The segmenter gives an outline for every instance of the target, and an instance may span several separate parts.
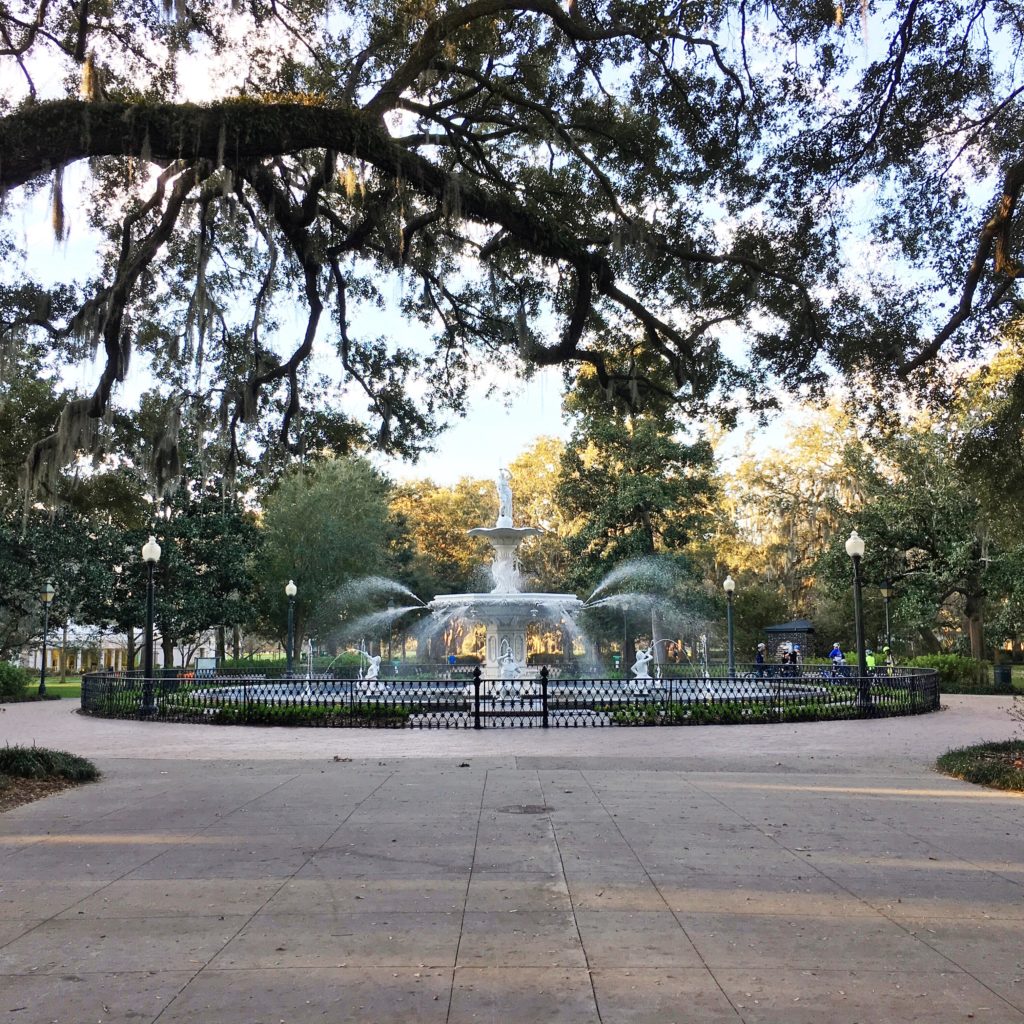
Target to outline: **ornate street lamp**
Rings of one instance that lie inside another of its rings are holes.
[[[43,606],[44,616],[44,625],[42,639],[40,678],[38,693],[40,697],[46,695],[45,675],[46,671],[46,652],[48,633],[48,612],[55,593],[52,583],[48,581],[40,594],[40,599]]]
[[[149,539],[142,547],[142,558],[147,568],[146,622],[143,671],[143,692],[142,715],[150,715],[156,712],[154,694],[154,571],[161,554],[161,548],[154,535],[150,535]]]
[[[734,645],[733,606],[733,600],[736,584],[732,576],[728,574],[722,585],[726,595],[727,603],[727,637],[728,671],[729,677],[733,678],[735,674]]]
[[[285,592],[288,599],[288,613],[286,659],[286,670],[288,677],[292,675],[293,659],[294,631],[294,607],[297,588],[294,582],[291,578],[285,588]]]
[[[854,608],[859,685],[859,702],[862,707],[869,705],[869,685],[864,635],[860,570],[860,563],[865,551],[865,544],[855,529],[846,541],[845,548],[853,563],[854,592]]]
[[[891,580],[887,580],[880,588],[880,593],[883,599],[885,614],[885,645],[887,648],[891,646],[890,625],[890,601],[895,595],[896,591]]]

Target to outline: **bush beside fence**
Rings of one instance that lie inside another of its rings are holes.
[[[938,674],[932,669],[898,668],[863,677],[794,666],[765,666],[747,671],[645,680],[561,679],[543,669],[536,679],[485,679],[477,668],[473,675],[438,673],[436,678],[377,679],[299,678],[232,675],[144,678],[130,674],[92,674],[82,678],[82,711],[93,716],[227,724],[408,728],[562,727],[771,723],[916,714],[938,709]]]

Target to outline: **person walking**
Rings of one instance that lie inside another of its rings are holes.
[[[766,660],[766,643],[758,643],[755,657],[755,674],[760,677],[766,675],[766,670],[765,666]]]

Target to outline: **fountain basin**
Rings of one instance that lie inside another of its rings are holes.
[[[485,655],[483,667],[484,675],[500,676],[502,652],[507,650],[520,668],[520,677],[536,676],[538,670],[526,668],[527,653],[527,631],[530,623],[555,623],[565,618],[571,619],[583,608],[583,602],[573,594],[533,593],[529,592],[499,593],[438,594],[427,606],[434,616],[447,618],[455,616],[484,626],[486,633]]]

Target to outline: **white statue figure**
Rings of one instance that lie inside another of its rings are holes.
[[[517,662],[513,654],[509,641],[506,639],[502,641],[501,652],[498,659],[499,675],[502,680],[511,680],[519,678],[523,667]]]
[[[381,659],[380,655],[368,656],[368,664],[363,677],[364,681],[377,681],[379,674]]]
[[[502,551],[497,553],[491,567],[492,578],[495,584],[494,593],[514,593],[518,591],[516,565],[511,552]]]
[[[646,648],[639,648],[636,652],[636,659],[631,668],[636,680],[640,679],[647,680],[651,678],[648,669],[648,665],[653,659],[653,653],[651,647]]]
[[[499,503],[497,526],[512,526],[512,493],[510,483],[511,475],[508,469],[501,468],[498,475],[497,488]]]

